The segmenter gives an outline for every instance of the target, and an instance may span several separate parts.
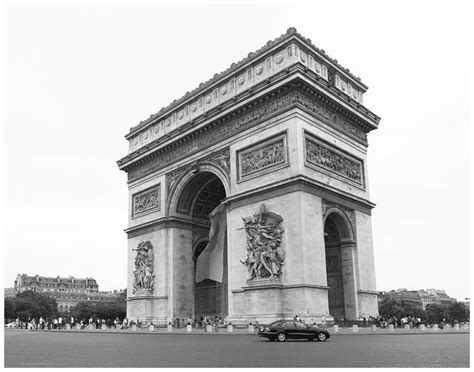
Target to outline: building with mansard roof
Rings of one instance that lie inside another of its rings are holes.
[[[18,274],[14,286],[14,292],[18,293],[30,290],[38,293],[47,294],[56,299],[59,311],[67,311],[71,309],[79,303],[84,302],[113,302],[117,297],[120,291],[108,292],[100,292],[99,287],[96,280],[88,277],[84,278],[76,278],[72,276],[66,277],[47,277],[38,275],[30,276],[26,274]]]
[[[447,294],[445,290],[430,289],[424,290],[425,289],[415,290],[407,290],[405,287],[400,289],[380,292],[379,297],[379,302],[385,298],[399,299],[404,301],[411,302],[417,306],[421,306],[423,310],[427,308],[425,307],[430,304],[443,304],[448,305],[454,302],[458,302],[454,298],[450,298]]]

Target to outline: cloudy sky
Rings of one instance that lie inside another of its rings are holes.
[[[439,2],[435,1],[314,1],[305,3],[294,0],[285,2],[197,3],[118,1],[9,2],[4,9],[5,22],[4,35],[4,177],[4,287],[11,287],[17,273],[96,278],[101,290],[124,288],[126,284],[126,261],[127,193],[126,174],[118,170],[115,162],[129,151],[124,136],[132,126],[236,62],[293,27],[370,86],[364,98],[365,105],[382,118],[379,129],[369,134],[369,168],[371,200],[377,204],[372,216],[377,285],[378,290],[433,288],[446,289],[449,295],[459,299],[469,298],[469,132],[468,49],[472,41],[468,31],[468,1]]]

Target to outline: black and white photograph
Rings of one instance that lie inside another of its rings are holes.
[[[319,368],[470,368],[470,275],[472,231],[472,65],[473,10],[469,1],[281,0],[234,1],[96,0],[6,0],[2,6],[3,113],[0,156],[4,300],[3,368]]]

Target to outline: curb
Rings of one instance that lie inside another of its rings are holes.
[[[121,335],[125,334],[170,335],[205,336],[258,336],[257,332],[252,333],[242,332],[211,332],[195,331],[191,332],[181,331],[175,331],[169,332],[165,331],[161,332],[157,331],[150,331],[140,330],[134,331],[112,330],[22,330],[24,331],[58,333],[92,334],[114,334]],[[346,330],[343,332],[330,332],[331,337],[347,335],[354,336],[390,335],[433,335],[456,334],[470,334],[470,331],[462,331],[464,330],[454,331],[451,330],[447,331],[414,331],[410,332],[404,331],[399,332],[395,331],[371,331],[353,332],[350,330]],[[19,328],[14,330],[19,331]]]

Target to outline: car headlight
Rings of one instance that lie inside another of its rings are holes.
[[[270,329],[267,327],[265,327],[264,330],[266,332],[270,332]]]

